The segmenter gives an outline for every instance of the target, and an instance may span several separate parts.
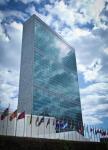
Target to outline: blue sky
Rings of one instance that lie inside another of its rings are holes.
[[[50,26],[54,30],[58,33],[71,45],[75,48],[77,63],[81,99],[83,118],[84,123],[97,125],[100,126],[108,127],[108,66],[108,5],[108,0],[65,0],[67,1],[59,0],[11,0],[0,0],[0,109],[6,108],[10,102],[12,111],[17,107],[19,78],[20,64],[21,52],[22,30],[22,23],[28,19],[32,14],[36,14],[38,16]]]

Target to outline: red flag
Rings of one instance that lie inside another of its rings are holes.
[[[18,121],[18,119],[22,119],[25,118],[25,111],[21,113],[20,113],[17,119]]]
[[[4,120],[7,115],[8,117],[9,112],[9,108],[6,108],[2,114],[1,115],[1,120]]]
[[[10,116],[10,121],[12,121],[16,116],[17,118],[17,110],[15,110]]]
[[[79,133],[81,133],[82,135],[83,131],[83,127],[81,126],[79,129]]]

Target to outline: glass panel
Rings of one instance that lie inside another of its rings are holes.
[[[34,79],[33,84],[34,82],[33,110],[33,114],[43,115],[50,116],[54,116],[57,118],[61,118],[74,120],[75,123],[77,120],[82,122],[81,108],[80,104],[80,100],[78,82],[77,75],[76,62],[75,55],[74,51],[52,32],[45,26],[39,22],[36,22],[35,29],[35,41],[34,62],[34,71],[33,75]]]

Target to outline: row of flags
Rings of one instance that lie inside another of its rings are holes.
[[[43,122],[44,123],[45,120],[44,115],[39,121],[39,118],[41,117],[37,116],[35,123],[36,126],[40,126]],[[49,117],[46,124],[46,128],[47,128],[51,121]],[[31,114],[30,123],[31,125],[32,123],[32,116]],[[54,124],[54,119],[53,121],[53,126]]]
[[[108,136],[108,130],[101,129],[91,128],[90,128],[90,132],[96,135],[99,134],[101,134],[101,136]]]
[[[71,121],[65,120],[53,119],[53,124],[55,127],[56,131],[61,132],[61,131],[76,130],[80,133],[83,134],[83,133],[87,134],[86,133],[90,134],[90,133],[95,135],[100,134],[102,136],[108,136],[108,130],[100,129],[95,128],[97,127],[88,127],[88,124],[87,126],[79,125],[77,127],[70,122]],[[11,115],[10,113],[9,120],[11,121],[15,118],[17,118],[17,120],[22,119],[26,118],[25,117],[25,111],[24,111],[19,114],[18,113],[16,109]],[[35,125],[38,126],[40,126],[43,122],[44,124],[45,118],[44,116],[40,118],[38,115],[35,121]],[[9,106],[8,109],[7,107],[1,115],[1,118],[0,119],[3,120],[9,115]],[[51,122],[51,120],[49,117],[46,124],[46,129]],[[32,115],[31,113],[30,122],[30,126],[32,123]]]
[[[17,118],[17,120],[25,118],[25,111],[20,113],[17,117],[17,110],[15,110],[9,117],[10,122],[11,121],[15,118]],[[7,117],[9,114],[9,108],[6,108],[2,114],[1,115],[1,120],[4,120],[6,116]],[[35,123],[36,126],[40,126],[43,121],[44,123],[44,117],[41,118],[39,122],[39,117],[37,117]],[[50,123],[50,117],[47,122],[46,127],[47,129],[47,127]],[[30,124],[32,124],[32,113],[30,119]]]
[[[9,120],[11,121],[15,118],[17,118],[17,120],[25,118],[25,111],[20,113],[17,117],[17,110],[16,110],[10,115]],[[6,108],[2,114],[1,113],[1,118],[0,119],[2,120],[6,119],[4,118],[7,117],[9,114],[9,108]]]

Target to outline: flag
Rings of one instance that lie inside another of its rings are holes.
[[[86,128],[87,133],[89,133],[89,129],[88,124]]]
[[[102,136],[106,136],[106,131],[104,129],[101,134]]]
[[[9,111],[9,107],[4,110],[4,111],[1,115],[1,120],[4,120],[7,115],[8,117]]]
[[[38,126],[42,125],[40,124],[44,122],[44,117],[42,117],[38,124]]]
[[[99,130],[95,128],[95,133],[97,136],[98,131]]]
[[[68,123],[66,123],[68,122],[64,123],[62,129],[64,129],[68,127]]]
[[[69,127],[72,131],[73,125],[73,121],[71,120],[70,119]],[[68,123],[68,122],[67,121],[67,123]]]
[[[76,130],[76,126],[74,124],[72,130],[75,131]]]
[[[98,129],[95,131],[99,134],[100,133],[100,129]]]
[[[46,127],[47,129],[47,127],[50,123],[50,117],[47,122]]]
[[[17,110],[15,110],[10,116],[10,121],[12,121],[16,116],[17,118]]]
[[[53,127],[55,125],[55,121],[57,120],[53,119]]]
[[[93,132],[94,134],[94,128],[90,128],[90,132]]]
[[[86,136],[86,132],[89,137],[89,126],[88,125],[84,125],[83,130],[84,128],[84,133]]]
[[[30,119],[30,124],[32,124],[32,113]]]
[[[108,131],[107,129],[106,135],[108,136]]]
[[[62,129],[64,124],[64,121],[62,120],[60,120],[60,124],[59,125],[60,129]]]
[[[80,132],[82,134],[84,130],[83,126],[80,126],[79,130],[79,134]]]
[[[18,117],[17,120],[25,118],[25,111],[23,112],[21,112]]]
[[[59,129],[60,127],[60,121],[58,120],[56,120],[56,129]]]
[[[39,117],[37,117],[35,123],[36,126],[38,126],[39,121]]]

